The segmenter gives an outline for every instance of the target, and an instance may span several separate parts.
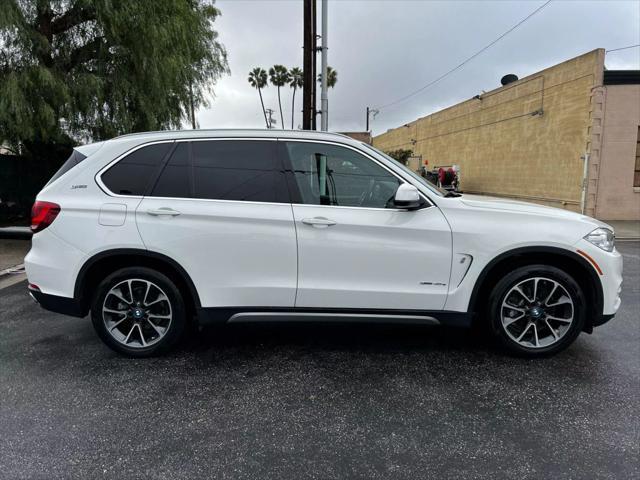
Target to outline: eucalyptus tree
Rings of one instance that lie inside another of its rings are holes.
[[[228,72],[226,51],[212,25],[220,14],[213,0],[176,1],[172,0],[131,0],[123,1],[101,0],[0,0],[0,142],[33,156],[45,159],[67,155],[71,146],[78,142],[105,139],[127,132],[179,128],[188,117],[191,108],[206,104],[206,97],[219,77]]]
[[[267,116],[262,95],[262,89],[266,87],[268,81],[267,72],[263,69],[259,67],[255,67],[254,69],[249,72],[248,81],[252,87],[257,89],[259,94],[261,104],[266,126],[266,128],[270,128],[270,125]]]
[[[282,130],[284,127],[284,121],[282,108],[281,101],[280,88],[288,84],[290,77],[290,75],[286,67],[282,65],[275,65],[269,69],[269,79],[272,85],[277,87],[278,100],[281,119]]]
[[[303,71],[298,67],[294,67],[289,70],[290,79],[289,80],[289,86],[293,89],[292,98],[292,102],[291,125],[291,129],[295,128],[294,127],[295,97],[297,89],[302,88],[304,83],[303,78]]]

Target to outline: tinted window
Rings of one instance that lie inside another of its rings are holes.
[[[195,198],[254,201],[259,202],[287,202],[286,185],[275,155],[275,141],[229,140],[220,141],[202,141],[192,142],[192,151],[194,194]]]
[[[47,184],[48,185],[52,183],[71,169],[83,161],[87,157],[79,152],[75,150],[73,150],[70,156],[54,175],[50,179]]]
[[[151,196],[166,197],[187,198],[191,197],[191,192],[189,174],[188,152],[189,144],[185,142],[179,142],[167,164],[164,168],[152,191]]]
[[[378,208],[392,208],[394,195],[401,182],[393,175],[372,160],[348,148],[330,145],[301,142],[287,142],[287,150],[302,202],[306,204]]]
[[[101,178],[103,182],[109,190],[116,194],[131,195],[144,195],[147,187],[156,174],[161,165],[164,158],[173,144],[171,143],[161,143],[143,147],[133,152],[121,160],[104,173]]]

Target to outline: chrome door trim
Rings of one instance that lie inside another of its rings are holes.
[[[332,313],[308,312],[261,312],[257,311],[255,312],[242,312],[232,315],[227,321],[227,323],[274,322],[282,321],[287,322],[362,322],[366,323],[371,322],[395,322],[407,324],[438,325],[441,323],[435,318],[427,315],[387,314]]]

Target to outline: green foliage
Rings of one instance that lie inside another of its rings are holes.
[[[219,77],[228,71],[226,53],[212,24],[220,13],[211,0],[0,0],[0,141],[31,153],[46,145],[68,145],[81,140],[100,140],[124,133],[180,127],[188,115],[192,100],[195,107],[206,104],[205,97]]]
[[[290,87],[295,89],[303,87],[303,71],[298,67],[292,67],[289,71],[289,83]]]
[[[337,71],[332,68],[334,67],[328,66],[327,67],[327,84],[328,88],[334,88],[337,82]],[[322,81],[322,74],[320,73],[317,78],[319,83],[323,82]]]
[[[269,122],[267,118],[266,112],[261,91],[267,86],[268,79],[267,72],[263,69],[259,67],[255,67],[252,71],[249,72],[248,79],[249,84],[258,91],[263,113],[267,129],[270,128]]]
[[[269,69],[269,79],[272,85],[279,87],[285,86],[289,82],[290,76],[288,71],[286,67],[282,65],[275,65]]]
[[[248,81],[253,88],[261,89],[266,87],[268,80],[267,73],[263,68],[257,67],[250,72],[248,77]]]
[[[290,75],[286,67],[282,65],[274,65],[269,71],[269,77],[270,81],[273,85],[277,87],[278,100],[281,119],[281,124],[283,130],[284,128],[284,121],[281,102],[280,89],[283,86],[287,85],[290,80]]]
[[[395,150],[384,152],[388,155],[393,158],[401,164],[406,165],[409,158],[413,155],[413,151],[408,149],[397,149]]]
[[[289,70],[289,85],[293,90],[292,96],[291,119],[291,129],[294,129],[295,98],[296,90],[303,87],[304,83],[304,78],[303,71],[298,67],[294,67]]]

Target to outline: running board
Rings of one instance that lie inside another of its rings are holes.
[[[227,321],[227,323],[281,322],[332,322],[395,323],[429,325],[440,325],[440,322],[434,317],[422,315],[382,314],[331,313],[301,312],[275,312],[242,312],[232,315]]]

